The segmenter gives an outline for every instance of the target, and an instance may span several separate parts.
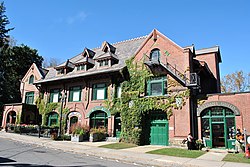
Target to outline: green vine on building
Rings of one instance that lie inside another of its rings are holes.
[[[122,93],[121,98],[111,98],[106,101],[106,105],[107,107],[113,115],[120,113],[121,117],[121,123],[122,127],[120,140],[124,142],[133,143],[139,145],[145,144],[145,136],[147,132],[145,130],[148,123],[145,120],[150,113],[156,110],[160,110],[166,113],[168,120],[173,113],[172,109],[177,109],[185,105],[185,101],[189,95],[189,90],[175,91],[171,91],[171,88],[180,86],[177,82],[167,77],[168,85],[168,95],[164,96],[145,96],[146,89],[147,85],[146,84],[148,80],[154,77],[154,76],[146,67],[142,62],[133,62],[133,58],[125,62],[127,66],[129,74],[129,79],[122,83]],[[181,98],[182,103],[180,107],[176,103],[176,98]]]

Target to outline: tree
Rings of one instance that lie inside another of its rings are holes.
[[[59,65],[59,59],[55,58],[50,58],[49,60],[45,58],[43,63],[43,67],[46,68],[50,67],[54,67],[58,65]]]
[[[2,64],[4,71],[3,76],[4,80],[3,81],[3,90],[1,94],[4,94],[4,98],[0,99],[1,102],[8,103],[19,102],[21,101],[20,90],[20,82],[32,64],[32,63],[36,63],[37,66],[41,68],[43,59],[40,55],[39,57],[37,50],[31,48],[25,45],[20,45],[22,46],[7,47],[9,48],[5,49],[0,59],[3,65]]]
[[[221,79],[221,88],[222,92],[230,93],[233,92],[242,92],[249,91],[250,89],[250,73],[246,74],[241,70],[242,71],[237,71],[231,74],[228,74]]]
[[[12,30],[14,28],[9,28],[9,29],[5,27],[9,24],[9,21],[7,17],[4,13],[5,13],[6,9],[3,2],[1,2],[0,7],[0,47],[3,47],[4,44],[8,43],[8,41],[9,37],[8,32]]]

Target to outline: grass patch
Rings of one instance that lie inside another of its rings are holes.
[[[153,154],[157,154],[170,156],[181,157],[192,158],[196,158],[206,153],[204,151],[194,150],[190,150],[178,148],[162,148],[164,149],[155,150],[147,152],[148,153]]]
[[[113,149],[123,149],[136,147],[138,146],[134,144],[119,142],[121,143],[114,143],[100,146],[98,147]]]
[[[240,153],[236,154],[228,154],[224,157],[223,161],[235,162],[240,163],[250,163],[250,159],[248,159],[244,157],[246,155],[243,153]]]

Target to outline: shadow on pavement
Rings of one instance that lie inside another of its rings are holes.
[[[7,163],[12,162],[17,162],[13,160],[8,158],[0,157],[0,163]],[[1,166],[3,164],[0,165]]]

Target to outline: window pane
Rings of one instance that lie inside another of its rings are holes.
[[[151,57],[150,57],[152,61],[158,61],[159,59],[159,50],[155,50],[151,52]]]
[[[97,92],[97,99],[105,99],[105,90],[103,89],[98,89]]]
[[[79,91],[77,92],[73,92],[73,101],[80,101],[80,92]]]
[[[151,95],[162,95],[162,83],[151,83]]]
[[[54,95],[53,93],[53,98],[52,102],[56,103],[57,102],[58,102],[59,95],[60,94],[56,93]]]
[[[122,91],[121,86],[118,86],[117,89],[117,98],[121,98],[121,95]]]

